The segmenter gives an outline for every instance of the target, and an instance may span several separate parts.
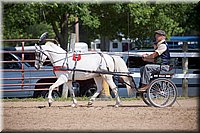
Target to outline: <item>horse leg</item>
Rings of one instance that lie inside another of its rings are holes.
[[[115,96],[116,102],[115,107],[119,107],[119,106],[121,102],[118,94],[118,90],[117,87],[113,81],[112,76],[110,75],[106,75],[104,76],[103,76],[112,90]]]
[[[48,96],[48,100],[49,108],[51,106],[53,101],[52,94],[53,89],[60,86],[62,84],[68,81],[67,77],[64,75],[60,75],[57,80],[54,84],[50,86]]]
[[[70,91],[70,95],[72,99],[72,102],[71,107],[77,107],[77,101],[75,97],[74,91],[72,87],[72,82],[70,80],[70,83],[68,85]]]
[[[93,100],[94,102],[96,98],[100,93],[102,89],[102,84],[103,80],[102,77],[98,76],[99,77],[94,77],[94,80],[97,86],[97,91],[95,93],[90,99],[88,103],[88,105],[92,105],[93,104]]]
[[[113,93],[115,94],[116,102],[115,107],[119,107],[119,106],[121,103],[118,93],[118,88],[116,87],[114,88],[112,88]]]

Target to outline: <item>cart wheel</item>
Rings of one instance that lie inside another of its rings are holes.
[[[153,80],[150,85],[149,89],[147,91],[147,97],[151,105],[153,105],[155,107],[165,107],[172,106],[176,100],[177,96],[177,90],[176,86],[171,80],[164,78],[159,78],[154,80]]]
[[[146,92],[142,92],[144,93],[141,93],[142,100],[145,101],[143,102],[149,106],[151,106],[151,104],[148,99],[147,97],[147,93]]]

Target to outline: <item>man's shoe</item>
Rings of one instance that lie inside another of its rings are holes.
[[[146,85],[138,89],[138,92],[144,92],[148,89],[150,85]]]

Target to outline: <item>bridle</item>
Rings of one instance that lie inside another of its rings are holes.
[[[66,56],[66,57],[63,58],[55,61],[51,63],[53,64],[59,62],[59,61],[63,61],[64,59],[63,66],[65,61],[66,61],[67,57],[67,51],[66,53],[59,53],[54,51],[48,50],[43,50],[41,46],[42,45],[39,45],[39,50],[37,45],[36,47],[35,54],[37,57],[38,55],[38,59],[34,59],[36,60],[40,63],[38,64],[43,64],[45,61],[42,60],[43,55],[45,55],[47,57],[49,56],[44,52],[46,51],[52,53],[61,54],[65,54]],[[49,65],[48,63],[47,65]]]
[[[40,48],[39,50],[37,46],[35,50],[35,55],[39,58],[34,59],[36,60],[40,63],[39,64],[45,63],[44,62],[42,59],[43,55],[47,56],[47,55],[43,49],[42,48],[40,44],[39,47]]]

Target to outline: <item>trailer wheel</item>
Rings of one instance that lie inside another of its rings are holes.
[[[49,91],[43,90],[45,91],[41,91],[40,95],[39,93],[40,97],[47,98],[48,98]],[[52,90],[52,98],[59,98],[61,96],[59,92],[54,90],[53,92]]]
[[[35,87],[36,91],[34,91],[33,97],[35,98],[39,97],[43,97],[44,98],[48,97],[48,92],[50,91],[46,90],[36,90],[38,89],[42,89],[42,88],[46,89],[50,87],[50,85],[36,85]],[[62,92],[63,88],[63,85],[60,85],[58,90],[53,90],[52,95],[53,99],[55,97],[61,97]],[[52,83],[52,85],[55,81],[56,83],[56,78],[52,79],[43,79],[38,81],[37,83]]]

